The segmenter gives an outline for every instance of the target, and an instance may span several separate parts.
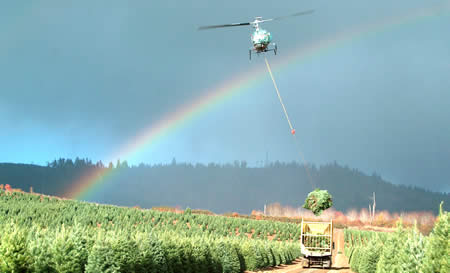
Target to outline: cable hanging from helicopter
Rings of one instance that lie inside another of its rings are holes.
[[[269,51],[273,51],[276,56],[277,52],[277,45],[274,43],[272,43],[272,37],[270,32],[259,27],[260,23],[282,19],[295,16],[306,15],[314,12],[314,10],[308,10],[285,16],[277,17],[269,19],[264,19],[261,17],[255,17],[255,20],[251,22],[235,23],[231,24],[215,25],[203,26],[199,27],[199,30],[203,30],[210,29],[230,27],[251,25],[255,30],[251,36],[253,47],[249,49],[249,58],[251,61],[252,52],[258,53],[256,54],[265,53]],[[286,108],[284,104],[273,75],[270,66],[266,57],[265,58],[265,62],[270,76],[276,91],[279,101],[281,105],[296,145],[296,147],[300,155],[305,167],[310,185],[315,188],[314,182],[313,182],[311,174],[309,172],[306,161],[300,148],[296,135],[296,131],[293,126],[289,118]]]
[[[305,168],[307,174],[308,180],[310,184],[313,189],[316,188],[316,187],[311,175],[307,166],[307,163],[303,154],[301,150],[299,142],[296,136],[296,131],[293,126],[289,118],[286,108],[284,104],[277,85],[268,61],[266,57],[264,57],[267,68],[277,94],[280,103],[283,109],[285,116],[290,128],[292,136],[293,136],[295,145],[300,156],[305,165],[304,164]]]

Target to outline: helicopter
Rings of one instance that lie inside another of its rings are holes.
[[[249,49],[249,58],[251,61],[252,51],[258,54],[263,53],[270,51],[273,51],[276,56],[278,48],[276,44],[272,42],[272,37],[271,33],[264,29],[260,28],[259,24],[266,22],[273,21],[295,16],[306,15],[314,12],[314,10],[308,10],[306,11],[298,12],[290,15],[272,18],[268,19],[264,19],[261,17],[255,17],[254,21],[250,22],[236,23],[229,24],[215,25],[202,26],[197,29],[202,30],[220,28],[240,26],[244,26],[251,25],[255,30],[251,36],[251,40],[253,47]]]

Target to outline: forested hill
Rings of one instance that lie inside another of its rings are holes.
[[[381,176],[373,175],[369,176],[357,170],[341,166],[335,163],[317,167],[313,166],[308,168],[309,174],[305,171],[305,166],[295,163],[273,163],[263,168],[248,168],[244,162],[222,165],[213,164],[205,165],[178,164],[174,162],[168,165],[154,165],[150,166],[142,164],[136,167],[130,167],[126,162],[106,167],[101,163],[94,164],[88,160],[81,159],[73,160],[60,159],[45,166],[6,163],[0,164],[0,184],[9,184],[14,188],[19,188],[28,192],[31,186],[35,192],[53,195],[62,196],[69,185],[76,182],[87,172],[95,168],[109,168],[108,172],[113,173],[97,192],[87,200],[103,203],[148,208],[155,206],[175,206],[205,209],[219,213],[235,211],[249,214],[253,209],[262,210],[265,204],[276,202],[300,208],[308,193],[315,187],[326,189],[332,194],[335,209],[345,211],[352,208],[368,208],[372,192],[376,192],[377,202],[377,210],[388,210],[392,212],[413,211],[437,211],[440,201],[444,201],[447,211],[450,200],[450,195],[446,193],[436,193],[417,188],[395,185],[382,180]]]

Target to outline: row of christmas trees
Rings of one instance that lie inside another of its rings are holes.
[[[442,203],[438,220],[429,236],[423,236],[415,227],[409,228],[404,228],[400,221],[396,231],[392,233],[386,233],[345,229],[345,253],[349,259],[351,269],[355,272],[362,273],[389,273],[393,272],[410,273],[427,273],[450,272],[450,241],[449,237],[450,225],[450,217],[448,212],[442,210]]]
[[[215,272],[240,272],[289,263],[300,255],[298,244],[246,239],[237,237],[231,238],[216,238],[202,235],[186,236],[172,231],[160,232],[136,232],[130,233],[119,230],[107,230],[100,228],[91,228],[79,225],[71,226],[61,226],[57,228],[42,228],[36,225],[26,229],[11,221],[0,223],[0,272],[65,272],[69,273],[96,272],[156,272],[161,273],[196,272],[200,273]]]
[[[263,235],[255,239],[248,238],[242,231],[238,236],[231,231],[250,229],[256,234],[256,230],[270,230],[281,233],[280,229],[291,228],[292,224],[191,214],[187,211],[181,214],[101,205],[16,192],[8,192],[0,191],[0,272],[186,272],[239,272],[288,263],[300,255],[299,243],[264,239]]]
[[[175,230],[189,234],[204,233],[223,236],[250,236],[263,239],[272,238],[281,241],[299,239],[300,231],[298,224],[240,218],[236,218],[198,214],[192,214],[190,208],[186,209],[184,213],[166,212],[155,210],[125,209],[120,207],[105,205],[99,206],[89,203],[70,200],[66,200],[33,194],[26,194],[18,192],[9,193],[0,190],[0,215],[4,214],[9,215],[14,214],[14,218],[24,223],[31,221],[35,223],[43,223],[50,226],[57,226],[62,224],[71,225],[76,222],[86,225],[95,226],[99,225],[105,228],[119,227],[124,228],[150,228],[164,230]]]

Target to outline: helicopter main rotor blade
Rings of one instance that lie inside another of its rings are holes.
[[[197,29],[199,30],[213,29],[218,28],[230,27],[239,26],[250,25],[250,22],[246,22],[244,23],[236,23],[230,24],[216,25],[202,26]]]
[[[276,17],[272,19],[263,20],[266,21],[279,20],[291,17],[300,16],[310,14],[314,12],[314,10],[308,10],[306,11],[298,12],[290,15],[284,16]]]

